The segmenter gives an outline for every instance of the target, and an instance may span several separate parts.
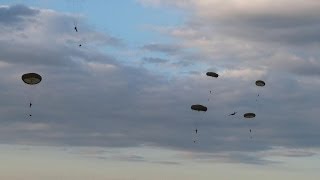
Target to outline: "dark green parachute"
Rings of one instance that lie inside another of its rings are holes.
[[[255,113],[245,113],[244,116],[244,118],[254,118],[256,116]]]
[[[199,104],[195,104],[197,105],[193,105],[192,104],[191,109],[197,111],[202,111],[206,112],[207,111],[207,107]]]
[[[34,85],[40,83],[42,79],[42,78],[39,74],[35,73],[25,73],[27,74],[23,74],[21,78],[22,78],[23,82],[30,85]]]
[[[261,87],[265,86],[265,82],[261,80],[258,80],[255,82],[256,86],[260,86]]]
[[[219,75],[217,73],[213,72],[207,72],[206,75],[209,76],[217,78]]]

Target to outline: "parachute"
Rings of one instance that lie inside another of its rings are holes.
[[[250,119],[255,117],[256,116],[255,113],[246,113],[242,116],[244,116],[244,118]]]
[[[256,86],[262,87],[265,86],[265,82],[261,80],[258,80],[255,82]]]
[[[207,111],[207,107],[199,104],[195,104],[197,105],[193,105],[192,104],[191,109],[197,111],[202,111],[206,112]]]
[[[23,82],[30,85],[34,85],[40,83],[42,79],[42,78],[39,74],[35,73],[26,73],[28,74],[23,74],[21,78],[22,78]]]
[[[212,77],[218,78],[219,75],[217,73],[213,72],[207,72],[206,75]]]

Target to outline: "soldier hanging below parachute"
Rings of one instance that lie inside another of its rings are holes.
[[[41,82],[42,78],[39,74],[35,73],[25,73],[27,74],[23,74],[21,78],[22,80],[25,84],[33,86],[39,84]],[[33,103],[32,105],[32,101],[30,97],[29,107],[31,110]],[[30,109],[29,117],[32,117],[31,111]]]
[[[208,111],[207,110],[207,107],[203,105],[197,104],[193,105],[192,104],[191,108],[193,111],[204,112]],[[197,133],[198,135],[198,130],[199,132],[196,121],[195,123],[195,130],[194,130],[196,135]],[[195,140],[192,142],[196,143],[198,141]]]
[[[256,86],[259,87],[263,87],[267,84],[265,82],[261,80],[257,80],[255,83]],[[257,98],[260,96],[260,93],[258,93]],[[258,99],[255,100],[258,101]]]
[[[256,117],[256,114],[254,113],[246,113],[242,116],[244,116],[244,118],[248,119],[252,119]],[[252,129],[251,128],[249,129],[250,135],[251,140],[252,138],[252,134],[251,136]]]

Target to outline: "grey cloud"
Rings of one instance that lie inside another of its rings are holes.
[[[318,43],[320,23],[318,19],[319,15],[319,2],[309,0],[298,2],[294,2],[286,0],[282,0],[277,3],[275,3],[264,1],[259,1],[252,3],[243,3],[239,4],[234,1],[227,1],[223,2],[216,0],[209,1],[195,0],[182,1],[178,0],[173,1],[161,0],[141,0],[140,2],[144,4],[172,6],[188,11],[190,17],[185,25],[190,29],[201,36],[210,38],[225,36],[225,38],[232,38],[247,41],[262,42],[274,44],[283,43],[286,45],[302,45]],[[194,32],[188,35],[194,36]],[[211,10],[215,8],[215,12]],[[289,4],[290,8],[287,7]]]
[[[65,67],[76,66],[82,61],[113,61],[114,63],[115,58],[105,55],[101,56],[101,53],[97,51],[93,53],[91,48],[94,46],[104,46],[123,47],[123,42],[119,39],[109,35],[94,31],[86,26],[84,21],[81,31],[81,33],[77,34],[73,31],[72,26],[67,24],[67,22],[72,22],[73,17],[69,15],[61,14],[52,11],[40,10],[34,10],[27,7],[19,7],[19,9],[27,9],[26,12],[35,11],[38,13],[21,13],[18,17],[28,17],[34,20],[29,22],[23,19],[13,26],[25,29],[23,31],[15,29],[8,29],[5,24],[0,25],[2,35],[0,39],[1,54],[0,57],[1,61],[14,64],[18,63],[26,65],[35,64],[38,66],[61,66]],[[15,7],[2,7],[3,11],[11,11],[9,10]],[[83,44],[82,48],[78,47],[79,43]]]
[[[166,59],[151,57],[145,57],[141,60],[143,60],[143,62],[154,64],[160,64],[168,62],[168,60]]]
[[[309,146],[303,139],[299,139],[300,125],[296,126],[301,115],[293,113],[289,117],[287,112],[294,111],[288,107],[282,107],[277,110],[270,109],[263,113],[258,113],[257,121],[251,122],[245,122],[241,117],[242,113],[255,106],[253,98],[251,103],[245,105],[240,101],[248,101],[249,94],[239,100],[239,105],[235,104],[232,110],[238,111],[240,107],[249,106],[238,113],[240,118],[229,119],[225,116],[231,111],[230,107],[223,98],[224,94],[230,87],[224,87],[224,82],[219,82],[216,86],[221,88],[214,88],[213,102],[207,102],[208,91],[211,86],[207,80],[199,82],[188,79],[183,82],[177,81],[171,86],[146,72],[141,72],[134,68],[117,69],[99,74],[85,74],[81,71],[70,77],[67,72],[63,73],[59,71],[58,75],[47,76],[43,86],[38,87],[37,92],[40,88],[41,95],[34,105],[34,121],[40,121],[49,123],[50,130],[44,131],[25,132],[8,128],[2,136],[3,140],[7,138],[26,141],[50,142],[54,144],[81,146],[131,147],[147,144],[174,149],[201,151],[206,152],[210,151],[217,152],[233,150],[246,151],[258,151],[268,149],[269,145],[281,145],[292,146],[296,145]],[[199,113],[190,111],[191,103],[199,102],[199,98],[209,105],[209,110],[202,119]],[[264,106],[270,106],[281,103],[282,99],[275,96],[270,103],[269,97],[273,92],[264,91],[265,100],[261,100]],[[194,121],[199,121],[199,146],[195,147],[192,142],[193,125]],[[250,140],[248,130],[250,126],[257,134],[256,138],[265,137],[260,140]],[[18,121],[23,116],[23,106],[15,111],[22,111],[9,121]],[[316,139],[317,134],[312,133],[308,135],[310,142],[317,146]],[[303,122],[305,128],[311,127],[312,120]],[[53,98],[50,102],[46,102],[46,96]],[[280,120],[290,118],[290,126],[286,120]],[[11,136],[9,132],[15,132],[15,136]],[[191,88],[184,89],[184,85]],[[101,98],[94,98],[99,94]],[[24,103],[23,99],[17,102]],[[265,130],[272,130],[271,133]],[[277,123],[277,128],[273,127]],[[253,97],[257,95],[252,93]],[[318,132],[312,130],[309,132]]]
[[[237,22],[222,22],[230,25],[222,26],[217,28],[218,33],[228,37],[237,38],[241,40],[250,40],[256,42],[264,42],[274,44],[281,43],[285,45],[308,45],[318,43],[319,39],[318,37],[319,33],[320,25],[320,21],[316,22],[311,22],[311,24],[305,23],[297,24],[296,19],[288,17],[288,18],[281,21],[278,20],[279,17],[264,17],[260,19],[253,19],[249,22],[244,22],[251,18],[243,18],[246,20],[237,19]],[[302,19],[303,22],[308,21],[308,19]],[[269,22],[263,22],[267,20]]]
[[[172,55],[177,53],[181,51],[182,49],[182,47],[178,45],[170,44],[160,44],[155,43],[151,44],[148,44],[143,46],[142,49],[143,49],[151,51],[165,53],[165,54]]]
[[[34,121],[46,122],[50,128],[44,132],[39,130],[31,131],[22,131],[18,129],[6,128],[6,132],[2,130],[1,141],[49,143],[56,145],[83,146],[126,147],[134,147],[146,144],[178,150],[190,150],[196,152],[227,152],[236,150],[246,152],[250,151],[255,152],[267,149],[272,145],[309,147],[312,143],[314,148],[319,145],[317,139],[318,135],[316,130],[319,125],[312,124],[314,116],[310,116],[311,120],[300,122],[299,118],[303,117],[303,112],[288,114],[300,106],[281,106],[277,109],[271,108],[273,104],[281,104],[283,96],[277,88],[273,91],[265,91],[261,94],[264,113],[258,113],[257,120],[253,122],[245,122],[241,117],[242,113],[253,108],[255,104],[254,97],[250,103],[244,105],[242,101],[246,101],[257,94],[247,94],[236,102],[229,104],[222,98],[230,89],[221,81],[216,83],[212,102],[207,102],[208,90],[212,87],[208,80],[198,82],[189,78],[180,81],[176,81],[170,86],[157,77],[135,68],[116,66],[114,70],[93,74],[83,71],[75,71],[70,78],[69,73],[61,71],[55,75],[46,76],[43,86],[39,86],[36,91],[41,93],[34,105]],[[190,104],[201,101],[208,104],[209,110],[202,119],[199,113],[190,111]],[[14,111],[18,112],[5,123],[25,121],[23,117],[24,105]],[[199,145],[195,147],[192,141],[192,133],[195,121],[199,121]],[[263,164],[263,161],[251,159],[252,157],[239,158],[247,163]],[[239,111],[239,115],[235,119],[226,117],[233,105],[232,111]],[[250,140],[248,130],[250,126],[254,131],[254,140]],[[19,100],[10,96],[11,100],[6,102],[14,101],[23,104],[25,99]],[[313,104],[302,104],[307,108]],[[273,94],[279,94],[271,98],[267,98]],[[23,94],[20,90],[14,94]],[[49,103],[45,97],[51,97]],[[296,100],[289,97],[290,102]],[[8,112],[1,115],[7,117]],[[3,126],[5,118],[1,118]],[[275,88],[269,82],[268,86]],[[309,133],[304,130],[310,128]]]
[[[290,157],[311,157],[316,155],[319,154],[313,151],[301,149],[291,149],[279,148],[277,149],[269,151],[271,152],[259,153],[263,156],[273,156]]]
[[[274,161],[260,158],[254,155],[249,156],[251,155],[239,154],[233,154],[230,158],[229,160],[232,164],[232,162],[248,164],[263,165],[278,164],[282,162],[280,162]]]
[[[142,61],[144,63],[155,64],[155,63],[159,64],[164,65],[163,68],[172,68],[177,69],[188,67],[192,68],[194,64],[203,62],[209,59],[206,55],[200,54],[202,53],[192,51],[191,48],[181,48],[183,47],[175,44],[146,44],[148,45],[144,45],[142,49],[145,49],[151,52],[151,55],[150,57],[144,57]],[[164,54],[166,58],[152,57],[155,55],[153,53],[159,53],[159,52]]]
[[[143,156],[133,155],[122,156],[124,155],[120,156],[115,156],[112,158],[116,158],[114,159],[124,161],[137,162],[146,162],[146,160]]]
[[[157,164],[170,165],[181,165],[181,163],[172,161],[153,161],[151,162]]]
[[[134,147],[148,145],[183,151],[198,153],[218,153],[225,152],[221,159],[227,162],[241,162],[257,164],[269,164],[269,161],[252,156],[247,156],[240,153],[264,151],[276,146],[307,148],[320,146],[318,139],[319,135],[319,126],[317,109],[319,84],[315,84],[311,87],[305,85],[286,73],[277,71],[259,76],[253,75],[247,78],[242,78],[241,70],[239,75],[231,77],[226,74],[216,79],[208,79],[204,74],[206,70],[211,68],[219,70],[214,63],[205,66],[203,72],[187,69],[190,73],[175,77],[168,81],[166,77],[155,74],[146,69],[128,66],[120,63],[112,55],[99,52],[96,48],[80,49],[76,47],[53,45],[49,43],[36,44],[37,38],[27,38],[21,42],[19,38],[15,39],[11,32],[6,32],[17,42],[15,47],[10,38],[1,37],[2,44],[8,44],[16,49],[0,48],[1,63],[10,65],[0,65],[1,74],[0,79],[2,83],[0,90],[1,121],[0,140],[3,143],[17,143],[43,145],[70,146]],[[40,72],[45,79],[35,89],[27,89],[21,80],[21,74],[30,70]],[[154,52],[160,52],[177,57],[181,57],[182,47],[174,45],[152,44],[142,48]],[[33,111],[34,116],[29,124],[24,124],[29,109],[27,105],[29,100],[26,92],[35,92]],[[258,63],[244,62],[245,57],[228,60],[234,62],[232,66],[240,69],[247,66],[249,70]],[[195,103],[202,103],[207,105],[209,109],[204,115],[191,111],[190,106]],[[265,78],[267,85],[261,92],[256,90],[254,84],[255,78]],[[257,115],[254,121],[244,121],[241,115],[248,111],[254,111]],[[195,121],[199,126],[198,143],[196,147],[192,141]],[[38,30],[53,33],[52,37],[57,37],[55,28],[48,31],[43,27]],[[230,118],[226,115],[234,111],[238,111],[238,116]],[[128,156],[128,160],[144,160],[138,156]],[[249,128],[253,128],[253,140],[250,140]],[[300,67],[291,66],[292,71],[296,71]],[[258,92],[260,96],[259,103],[255,101]],[[32,126],[40,122],[47,126]],[[210,95],[208,90],[214,90],[214,95]],[[240,155],[231,152],[239,151]],[[210,56],[204,55],[208,60]],[[99,158],[101,153],[97,152]]]
[[[281,70],[288,72],[290,72],[293,74],[307,76],[319,76],[320,74],[320,62],[314,57],[295,56],[288,54],[275,54],[275,56],[271,57],[270,62],[274,69]]]
[[[264,157],[260,157],[253,153],[232,152],[227,152],[229,153],[194,153],[186,155],[183,155],[184,158],[191,159],[194,161],[210,163],[214,162],[233,163],[247,164],[260,165],[264,166],[267,165],[278,164],[282,162],[278,162],[266,159]]]
[[[20,23],[23,21],[25,21],[25,17],[31,17],[36,15],[40,13],[40,11],[38,10],[32,9],[23,5],[14,5],[16,6],[3,7],[5,6],[0,7],[0,24],[4,25]]]
[[[319,52],[317,51],[319,44],[320,21],[318,20],[319,12],[319,2],[309,0],[301,2],[293,2],[285,0],[278,1],[280,3],[260,2],[238,4],[232,1],[226,2],[214,1],[182,1],[151,0],[140,2],[147,4],[173,6],[184,10],[188,9],[189,17],[184,24],[176,27],[157,27],[157,31],[180,39],[181,46],[186,47],[192,46],[198,50],[197,53],[185,51],[176,52],[175,56],[179,63],[187,63],[194,62],[207,64],[222,68],[233,69],[248,67],[255,69],[268,69],[268,73],[272,73],[276,70],[287,72],[300,76],[319,76],[318,67]],[[287,53],[287,59],[281,59],[277,58],[279,52],[283,53]],[[291,58],[297,57],[302,60],[295,60]],[[286,7],[290,4],[290,10]],[[216,8],[216,12],[211,10]]]

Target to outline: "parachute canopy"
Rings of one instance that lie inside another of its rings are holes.
[[[254,118],[256,115],[253,113],[245,113],[244,116],[244,118]]]
[[[193,105],[192,104],[191,109],[197,111],[202,111],[206,112],[207,111],[207,107],[204,106],[199,104],[195,104],[197,105]]]
[[[39,74],[35,73],[26,73],[28,74],[23,74],[22,77],[23,82],[30,85],[34,85],[40,83],[42,79],[42,78]]]
[[[265,86],[265,82],[261,80],[258,80],[255,82],[256,86],[261,86],[261,87]]]
[[[217,73],[213,72],[207,72],[206,75],[209,76],[217,78],[219,75]]]

